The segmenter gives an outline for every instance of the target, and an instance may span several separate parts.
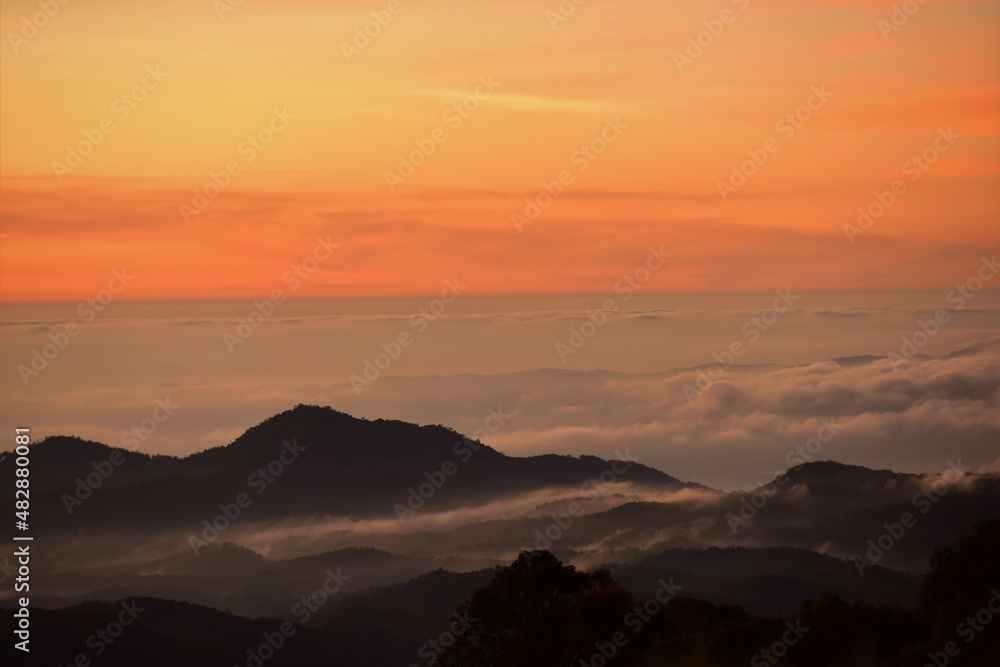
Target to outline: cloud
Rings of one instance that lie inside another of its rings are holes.
[[[0,375],[0,394],[8,427],[31,423],[35,437],[68,433],[115,445],[165,397],[183,406],[142,445],[139,451],[184,454],[229,443],[247,428],[298,403],[328,405],[358,416],[444,424],[467,434],[479,429],[489,408],[517,415],[487,443],[516,456],[549,453],[609,457],[621,446],[632,446],[646,463],[679,478],[725,489],[753,485],[784,466],[787,453],[814,436],[823,419],[835,418],[846,425],[823,449],[822,456],[850,463],[918,472],[936,470],[956,455],[977,468],[996,461],[999,336],[995,333],[998,293],[982,291],[920,350],[921,355],[895,369],[885,360],[945,298],[942,293],[852,294],[802,293],[795,310],[782,315],[753,343],[742,330],[773,303],[774,293],[727,295],[636,295],[563,364],[555,350],[607,296],[460,299],[420,334],[408,318],[428,300],[287,301],[232,355],[222,340],[254,306],[240,301],[187,304],[112,304],[25,388],[16,372],[63,322],[57,318],[76,319],[72,305],[7,307],[3,330],[10,372]],[[349,380],[404,331],[415,340],[370,386],[357,393]],[[738,341],[747,351],[689,404],[683,388],[705,383],[701,374]],[[865,317],[829,317],[818,313],[859,313]]]
[[[889,361],[881,359],[847,366],[829,361],[789,367],[731,368],[689,404],[682,389],[699,381],[698,369],[649,374],[558,371],[536,371],[511,374],[399,377],[381,379],[359,398],[346,382],[305,385],[255,382],[173,386],[136,393],[132,390],[82,390],[51,398],[64,406],[40,433],[70,433],[114,444],[129,425],[148,415],[155,397],[169,395],[184,406],[145,445],[151,451],[169,451],[168,442],[182,443],[184,452],[228,443],[252,424],[298,402],[326,404],[359,416],[399,418],[424,423],[443,423],[467,434],[477,429],[489,406],[517,415],[486,443],[510,455],[564,454],[612,457],[615,449],[628,445],[641,462],[680,478],[720,488],[747,487],[769,480],[775,471],[788,467],[786,455],[813,439],[826,420],[834,420],[840,429],[815,457],[874,467],[914,472],[936,471],[958,457],[978,469],[996,469],[995,444],[1000,438],[1000,355],[995,344],[985,350],[958,356],[916,360],[894,372]],[[10,407],[30,415],[34,409],[23,400]],[[463,396],[461,403],[440,398]]]
[[[475,294],[612,293],[617,283],[642,262],[651,245],[674,254],[643,289],[656,292],[774,289],[778,286],[817,289],[944,287],[966,277],[979,261],[984,239],[962,234],[946,239],[890,236],[882,222],[851,245],[841,227],[854,216],[782,225],[769,211],[780,200],[793,216],[808,215],[820,193],[765,189],[748,192],[745,200],[730,207],[703,198],[706,193],[626,193],[607,189],[569,190],[520,236],[509,220],[537,190],[443,190],[389,198],[310,192],[269,192],[246,187],[224,193],[191,225],[185,225],[176,207],[192,195],[170,180],[151,183],[95,179],[55,192],[29,184],[4,182],[5,230],[13,262],[5,271],[5,287],[22,300],[82,300],[105,284],[110,270],[124,265],[142,272],[121,299],[260,297],[276,288],[287,288],[284,272],[310,254],[318,237],[329,237],[340,246],[293,295],[297,298],[436,294],[445,278],[459,276]],[[48,262],[44,275],[34,274],[35,258],[47,256],[57,234],[61,244],[57,263]],[[916,228],[937,224],[928,206],[918,205],[911,222]],[[821,317],[850,317],[867,311],[827,311]],[[106,243],[107,234],[115,235],[116,244]],[[926,267],[914,277],[912,266]]]

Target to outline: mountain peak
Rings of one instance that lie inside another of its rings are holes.
[[[859,465],[843,463],[831,460],[815,460],[803,464],[797,469],[793,468],[789,470],[789,474],[800,475],[806,474],[820,476],[854,475],[869,476],[907,476],[907,474],[883,469],[874,469]]]
[[[452,429],[439,425],[420,425],[394,420],[370,420],[353,416],[330,407],[298,404],[255,425],[228,445],[210,449],[190,457],[204,464],[220,466],[248,463],[258,466],[267,464],[291,442],[304,449],[313,465],[335,465],[340,467],[353,465],[376,466],[424,465],[455,457],[455,447],[471,440]],[[477,458],[494,459],[503,455],[483,444],[479,444]]]

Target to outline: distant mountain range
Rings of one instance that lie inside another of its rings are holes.
[[[335,515],[356,518],[395,517],[394,504],[406,504],[411,488],[419,492],[421,485],[435,484],[434,494],[423,500],[422,510],[441,510],[480,504],[510,496],[553,487],[577,488],[609,471],[613,462],[590,456],[578,457],[550,455],[521,458],[508,456],[443,426],[422,426],[396,421],[358,419],[328,408],[300,405],[256,425],[227,446],[214,448],[183,458],[147,455],[70,437],[50,437],[32,446],[32,488],[39,492],[32,504],[46,526],[56,529],[96,524],[123,528],[153,525],[167,527],[197,524],[221,502],[228,502],[244,491],[254,496],[254,519]],[[660,489],[678,489],[688,486],[665,474],[637,463],[630,463],[627,474],[616,478]],[[72,501],[78,480],[99,479],[100,488],[79,503]],[[0,474],[12,474],[13,460],[9,454],[0,456]],[[280,472],[280,483],[268,483],[267,466]],[[444,492],[438,494],[436,486],[444,478]],[[297,452],[287,453],[292,442]],[[101,475],[99,466],[112,474]]]
[[[302,625],[307,646],[344,646],[343,661],[316,664],[389,664],[410,657],[435,628],[446,627],[453,609],[524,549],[544,548],[585,570],[604,566],[636,596],[650,596],[663,578],[684,584],[686,595],[766,614],[791,611],[805,599],[832,593],[848,600],[913,605],[920,574],[935,546],[953,541],[979,521],[1000,514],[1000,475],[956,473],[946,479],[824,462],[809,463],[788,471],[785,484],[743,492],[723,492],[678,479],[632,461],[568,456],[510,457],[444,427],[358,419],[328,408],[299,405],[252,428],[229,445],[182,458],[144,455],[70,437],[51,437],[32,446],[32,525],[36,540],[32,604],[54,610],[40,615],[44,622],[83,627],[115,610],[107,605],[136,596],[147,600],[158,624],[147,628],[176,657],[211,640],[173,614],[210,615],[215,626],[231,628],[233,637],[249,637],[266,625],[248,618],[294,619],[290,610],[335,571],[348,576],[337,596]],[[906,512],[915,523],[859,571],[858,560]],[[13,478],[13,456],[0,454],[0,477]],[[222,514],[237,507],[242,493],[250,502],[235,517]],[[211,654],[222,659],[241,641]],[[9,552],[0,552],[0,566],[10,562]],[[218,519],[215,535],[205,529]]]

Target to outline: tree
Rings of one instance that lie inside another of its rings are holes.
[[[438,663],[444,667],[536,667],[540,665],[563,667],[580,664],[580,659],[587,665],[595,654],[613,652],[615,667],[635,666],[645,646],[632,639],[623,621],[637,604],[636,598],[614,581],[607,569],[586,573],[565,565],[548,551],[522,552],[513,564],[499,571],[487,585],[478,589],[458,611],[471,619],[471,627],[457,638],[455,643],[443,653]],[[627,640],[624,646],[616,645],[613,640],[616,632]]]
[[[921,650],[941,651],[948,642],[953,642],[960,649],[963,661],[972,661],[992,655],[1000,654],[1000,615],[990,612],[988,604],[996,608],[1000,601],[1000,516],[976,525],[970,534],[953,544],[936,548],[920,590],[920,614],[931,629],[930,640]],[[987,624],[982,621],[991,617],[992,621]]]

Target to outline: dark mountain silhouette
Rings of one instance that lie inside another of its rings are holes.
[[[158,575],[192,575],[209,577],[238,575],[249,573],[256,573],[267,565],[266,559],[253,550],[231,543],[210,545],[196,555],[190,549],[171,555],[143,566],[139,574],[146,577]],[[111,571],[108,576],[122,573]]]
[[[512,667],[531,667],[542,664],[611,664],[635,667],[725,667],[773,665],[800,667],[915,667],[928,664],[985,667],[996,665],[1000,647],[1000,631],[992,622],[971,617],[994,618],[985,603],[998,599],[995,558],[1000,548],[1000,518],[979,524],[957,544],[939,548],[923,584],[919,609],[845,601],[831,594],[803,602],[792,614],[755,617],[739,606],[714,603],[690,597],[684,588],[663,605],[664,599],[643,595],[646,616],[638,622],[639,605],[623,615],[616,603],[623,597],[617,582],[603,569],[586,576],[559,562],[549,552],[524,553],[469,597],[459,610],[477,618],[477,622],[442,653],[441,666],[488,667],[500,664]],[[715,569],[735,554],[717,550],[710,555],[708,569]],[[696,566],[695,554],[675,553],[658,556]],[[535,657],[549,651],[569,651],[546,662],[535,662]],[[603,606],[592,605],[598,587],[603,588]],[[536,617],[549,612],[555,616],[554,624]],[[573,584],[581,581],[589,588],[583,596]],[[578,628],[588,628],[581,638]],[[619,613],[605,614],[610,607]]]
[[[128,595],[174,599],[221,609],[250,617],[268,615],[285,616],[301,596],[311,595],[332,571],[348,576],[341,588],[341,594],[350,595],[412,580],[428,573],[446,568],[453,573],[474,571],[492,567],[495,561],[399,555],[368,548],[350,548],[284,560],[268,560],[250,550],[231,544],[206,546],[196,557],[190,549],[159,560],[138,564],[127,563],[100,567],[89,567],[84,570],[64,569],[53,571],[41,568],[45,582],[34,599],[40,606],[61,607],[87,600],[114,601]],[[40,591],[59,591],[59,596],[47,595]]]
[[[393,504],[406,502],[409,490],[420,487],[450,462],[455,467],[442,489],[424,502],[426,508],[447,509],[491,501],[512,494],[553,487],[580,487],[608,470],[612,463],[592,456],[577,457],[550,455],[520,458],[507,456],[442,426],[420,426],[397,421],[359,419],[327,408],[300,405],[252,428],[228,446],[210,449],[184,458],[143,455],[69,437],[50,437],[32,447],[33,487],[39,493],[32,507],[52,529],[99,524],[123,528],[153,525],[160,527],[191,525],[213,515],[219,502],[230,502],[241,492],[255,493],[264,486],[266,469],[284,452],[289,465],[282,465],[281,484],[268,484],[254,501],[254,519],[315,516],[394,517]],[[683,488],[687,485],[659,471],[634,462],[621,480],[664,489]],[[89,475],[101,486],[80,505],[68,499]],[[0,457],[0,474],[12,473],[13,458]],[[120,465],[112,465],[112,456],[121,457]],[[287,451],[291,442],[302,451]],[[102,468],[111,474],[99,475]]]
[[[453,613],[477,588],[488,583],[497,570],[491,569],[465,573],[456,573],[439,569],[406,582],[367,590],[348,596],[320,612],[311,624],[315,628],[368,628],[391,627],[394,634],[410,644],[414,655],[427,639],[438,635],[449,625]]]
[[[806,550],[784,547],[756,548],[712,548],[705,549],[673,549],[646,556],[631,565],[606,565],[622,584],[639,596],[651,595],[659,579],[673,577],[684,584],[685,595],[724,604],[737,604],[756,614],[790,613],[798,607],[802,600],[834,595],[849,601],[914,606],[919,576],[875,566],[867,570],[863,579],[852,562]]]
[[[33,636],[39,638],[31,642],[31,664],[72,665],[77,655],[84,654],[91,664],[119,667],[140,665],[154,667],[217,667],[221,665],[247,664],[249,651],[261,656],[260,647],[279,644],[279,650],[264,654],[274,656],[265,663],[272,667],[351,667],[404,664],[409,656],[408,649],[385,631],[330,630],[319,631],[294,625],[287,637],[280,634],[283,620],[262,618],[251,620],[193,604],[150,598],[127,598],[113,602],[90,602],[54,611],[33,610]],[[109,644],[94,634],[119,620],[124,606],[133,611],[131,623],[118,634],[106,633],[112,640]]]
[[[819,460],[808,462],[787,471],[789,483],[783,486],[799,484],[805,485],[815,492],[828,490],[837,491],[848,489],[856,494],[865,495],[878,492],[891,486],[920,476],[886,470],[874,470],[865,467],[845,464],[833,461]]]
[[[612,468],[613,463],[589,456],[509,457],[442,426],[419,426],[397,421],[358,419],[328,408],[301,405],[262,422],[229,444],[183,458],[143,455],[69,437],[52,437],[32,446],[32,522],[46,527],[42,538],[52,544],[34,564],[47,578],[37,596],[47,604],[65,604],[91,596],[110,601],[128,593],[174,598],[249,613],[280,614],[291,592],[312,585],[327,566],[349,564],[357,575],[350,587],[395,585],[439,568],[462,572],[492,567],[522,549],[547,548],[572,561],[648,569],[648,554],[673,549],[721,546],[786,547],[829,554],[838,562],[839,574],[801,562],[757,571],[735,561],[753,561],[753,551],[728,556],[739,578],[662,563],[654,567],[708,577],[702,593],[712,599],[737,601],[755,610],[760,600],[780,610],[809,595],[830,591],[855,600],[848,558],[859,555],[906,511],[917,514],[918,522],[877,564],[921,573],[935,545],[955,539],[976,522],[1000,512],[1000,475],[957,475],[924,515],[914,507],[914,498],[928,490],[932,478],[816,460],[788,471],[787,484],[742,492],[720,493],[635,463],[597,494],[583,486]],[[234,529],[192,551],[189,541],[243,492],[254,501],[233,523]],[[393,509],[414,499],[423,504],[420,517],[441,516],[437,523],[402,525]],[[908,600],[907,581],[898,577],[858,599]],[[289,462],[265,488],[249,485],[283,454]],[[766,594],[775,577],[788,577],[783,598]],[[0,454],[0,475],[11,473],[12,457]],[[229,544],[230,540],[263,550],[268,557]],[[250,595],[246,591],[255,576],[266,582]],[[586,510],[567,522],[574,501]],[[356,559],[347,555],[356,547],[372,547]],[[56,547],[64,540],[73,547],[73,557]],[[432,490],[428,499],[415,496],[415,489]],[[883,576],[870,569],[866,583]],[[257,544],[281,548],[271,554]]]
[[[584,621],[609,630],[617,618],[577,616],[595,594],[621,604],[649,597],[662,579],[681,583],[686,597],[672,605],[647,637],[653,656],[686,655],[689,664],[738,664],[780,633],[787,613],[835,628],[803,643],[798,663],[842,649],[832,637],[853,623],[875,626],[885,617],[885,632],[866,635],[840,654],[864,657],[860,665],[914,644],[928,613],[914,611],[919,581],[936,546],[957,540],[977,522],[1000,513],[1000,474],[953,474],[948,480],[815,460],[787,471],[787,483],[726,494],[635,463],[627,467],[591,456],[510,457],[442,426],[419,426],[397,421],[357,419],[328,408],[297,406],[252,428],[230,444],[182,458],[141,454],[69,437],[52,437],[32,446],[32,523],[36,533],[32,591],[35,627],[61,637],[44,655],[55,664],[70,664],[92,632],[111,621],[121,600],[143,598],[151,609],[102,664],[247,664],[247,649],[282,622],[299,620],[293,610],[332,576],[346,575],[337,593],[296,629],[296,650],[284,650],[266,663],[283,667],[355,667],[420,662],[427,643],[447,628],[453,611],[483,588],[520,552],[543,551],[587,571],[604,566],[605,575],[578,577],[551,559],[551,573],[582,584],[556,596],[568,628]],[[923,595],[963,608],[979,598],[974,585],[957,601],[947,588],[971,562],[976,587],[992,560],[977,561],[967,553],[984,551],[970,542],[940,553]],[[917,521],[860,575],[854,556],[858,556],[906,511]],[[241,494],[253,500],[237,517],[223,518],[213,538],[202,530]],[[420,506],[411,523],[402,522],[394,509],[414,498]],[[0,475],[12,475],[13,457],[0,454]],[[939,616],[935,632],[943,636],[955,615]],[[513,579],[549,585],[526,570]],[[592,646],[589,635],[577,637],[580,647]],[[599,492],[589,485],[603,474]],[[504,597],[503,586],[489,595]]]

